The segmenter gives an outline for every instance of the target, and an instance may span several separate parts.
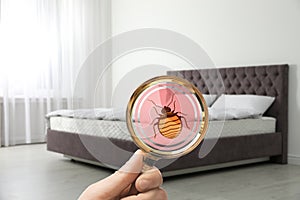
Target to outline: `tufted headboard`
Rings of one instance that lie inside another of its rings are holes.
[[[277,118],[276,131],[282,133],[283,154],[287,154],[287,143],[288,121],[288,64],[283,64],[281,65],[250,66],[223,68],[219,68],[192,70],[172,71],[166,72],[170,75],[178,76],[187,80],[194,84],[202,93],[207,94],[251,94],[271,96],[276,97],[275,101],[265,114],[267,116],[271,116]]]

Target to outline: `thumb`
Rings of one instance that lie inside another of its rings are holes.
[[[90,190],[97,192],[97,194],[99,194],[97,199],[112,199],[115,197],[119,196],[124,189],[128,188],[128,186],[134,182],[139,175],[142,169],[143,163],[143,153],[141,150],[137,150],[133,155],[126,163],[126,164],[113,174],[106,178],[90,186]]]

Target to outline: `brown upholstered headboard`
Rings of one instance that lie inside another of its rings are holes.
[[[268,110],[265,115],[277,118],[276,131],[282,133],[283,145],[283,154],[286,154],[287,150],[288,115],[288,64],[283,64],[281,65],[256,66],[242,67],[218,68],[193,70],[169,71],[167,75],[172,75],[181,77],[193,83],[202,93],[219,94],[251,94],[271,96],[276,97],[275,101]]]

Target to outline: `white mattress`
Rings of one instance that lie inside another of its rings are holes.
[[[109,121],[105,120],[85,119],[80,119],[64,117],[51,117],[49,126],[53,130],[82,134],[97,136],[102,136],[111,138],[115,138],[127,140],[131,140],[130,134],[127,129],[126,122],[122,121]],[[251,119],[228,120],[226,121],[210,121],[208,131],[205,138],[227,137],[236,136],[251,135],[269,133],[274,133],[276,125],[276,119],[271,117],[261,117],[263,118]]]

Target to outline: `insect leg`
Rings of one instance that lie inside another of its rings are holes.
[[[156,134],[155,127],[156,125],[159,130],[158,124],[159,126],[159,122],[157,122],[153,125],[154,137],[155,139],[157,134],[157,132]]]
[[[186,116],[188,115],[186,114],[181,112],[177,112],[175,113],[177,116],[178,113],[183,115]]]
[[[153,103],[152,104],[156,106],[157,107],[162,108],[164,107],[159,106],[152,100],[147,100]]]
[[[153,107],[156,113],[156,114],[160,116],[160,115],[155,107]]]
[[[151,122],[151,126],[153,124],[155,120],[159,120],[161,118],[158,117],[152,120],[154,121]]]
[[[187,123],[187,121],[185,117],[181,116],[178,117],[181,119],[183,118],[185,122],[187,128],[190,129]]]

